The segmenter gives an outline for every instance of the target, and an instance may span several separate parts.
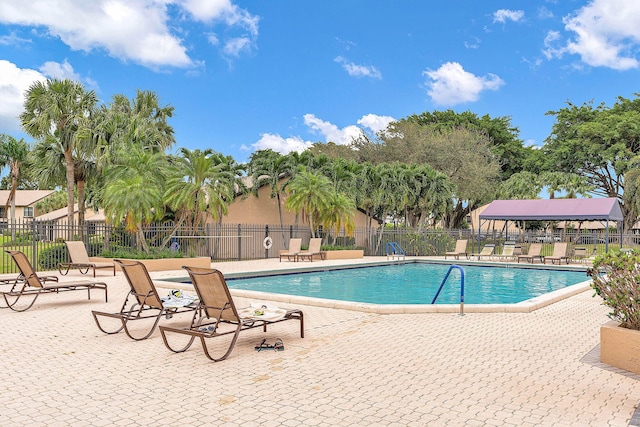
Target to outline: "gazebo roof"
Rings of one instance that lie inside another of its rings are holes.
[[[489,204],[479,216],[480,220],[512,220],[516,221],[529,220],[602,220],[623,221],[623,215],[618,200],[614,198],[585,198],[583,199],[556,199],[534,200],[496,200]]]

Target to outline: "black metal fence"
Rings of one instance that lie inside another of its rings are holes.
[[[501,232],[484,233],[480,236],[468,229],[456,230],[426,230],[408,229],[388,226],[377,228],[358,228],[351,236],[345,237],[343,232],[336,237],[332,233],[318,230],[328,244],[364,249],[365,255],[385,256],[387,244],[395,242],[404,249],[407,255],[424,256],[442,255],[448,250],[452,250],[457,239],[468,239],[467,251],[477,253],[484,244],[493,243],[499,248],[506,240],[515,241],[525,253],[527,246],[534,241],[544,243],[543,255],[550,255],[554,241],[570,242],[572,247],[584,247],[589,255],[604,252],[607,248],[620,247],[632,249],[640,245],[640,235],[633,234],[620,235],[612,231],[608,234],[603,231],[567,231],[549,233]],[[215,260],[246,260],[278,257],[279,251],[288,249],[289,239],[296,237],[308,242],[311,235],[309,227],[305,225],[227,224],[211,224],[195,229],[181,227],[177,229],[173,223],[152,224],[144,228],[144,239],[149,247],[156,249],[164,248],[188,257],[205,256]],[[90,256],[98,256],[107,251],[113,251],[124,248],[141,248],[141,239],[134,233],[127,232],[123,227],[116,227],[100,222],[87,222],[84,226],[70,225],[61,221],[40,221],[26,220],[9,223],[0,221],[0,242],[4,250],[19,250],[25,252],[37,269],[47,270],[54,269],[60,257],[65,257],[64,240],[83,240]],[[8,255],[3,252],[1,259],[1,273],[12,273],[16,270]]]

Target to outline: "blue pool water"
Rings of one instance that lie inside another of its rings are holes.
[[[430,304],[450,265],[413,263],[408,264],[357,268],[308,273],[303,273],[240,279],[227,279],[228,286],[233,289],[240,289],[282,294],[378,304]],[[585,272],[550,270],[471,266],[464,266],[465,276],[465,304],[503,304],[520,302],[559,289],[588,280]],[[460,272],[454,268],[437,300],[437,304],[455,304],[460,302]]]

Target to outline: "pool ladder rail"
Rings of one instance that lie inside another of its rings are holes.
[[[405,252],[400,246],[397,242],[387,242],[386,245],[386,255],[388,260],[391,256],[392,261],[396,256],[399,261],[401,257],[404,260],[406,256]]]
[[[461,277],[460,296],[460,310],[459,315],[464,316],[464,269],[460,266],[452,264],[449,268],[440,285],[431,303],[431,304],[435,304],[436,301],[442,289],[450,274],[453,269],[459,269]]]

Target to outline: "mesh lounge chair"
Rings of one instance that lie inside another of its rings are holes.
[[[112,269],[115,277],[115,264],[112,262],[94,262],[90,260],[83,242],[81,241],[65,241],[71,261],[72,262],[58,263],[58,271],[63,275],[68,274],[69,270],[77,267],[81,274],[86,274],[91,268],[93,271],[93,277],[96,277],[96,269]]]
[[[539,259],[542,264],[543,260],[543,256],[541,255],[542,243],[532,243],[530,246],[527,254],[522,254],[517,257],[518,264],[522,258],[522,260],[529,260],[530,263],[534,263],[534,259]]]
[[[297,260],[308,258],[310,262],[313,260],[313,256],[320,256],[322,260],[325,258],[325,254],[321,250],[321,246],[322,238],[311,238],[310,240],[309,247],[307,251],[302,251],[297,254]]]
[[[301,250],[302,238],[291,238],[289,244],[289,249],[285,252],[280,253],[279,258],[281,263],[283,257],[287,257],[290,262],[293,257],[293,261],[297,261],[297,255]]]
[[[466,245],[467,247],[468,240],[464,239],[460,239],[456,241],[456,245],[454,251],[448,252],[445,253],[445,258],[446,260],[447,256],[452,256],[456,259],[459,259],[460,255],[464,255],[468,258],[469,258],[469,254],[466,250]]]
[[[503,246],[502,253],[500,254],[496,254],[495,257],[499,260],[515,260],[515,254],[514,256],[515,246],[515,242],[509,241],[511,242],[506,242]]]
[[[226,359],[233,350],[240,332],[244,330],[261,327],[265,333],[268,325],[289,320],[298,320],[300,324],[300,336],[304,339],[304,324],[302,311],[296,309],[292,310],[276,309],[270,311],[266,308],[260,309],[253,307],[239,311],[235,305],[223,275],[220,271],[214,269],[183,267],[187,270],[200,300],[199,309],[194,315],[190,327],[181,329],[160,325],[160,330],[166,347],[170,350],[177,353],[186,351],[196,338],[200,339],[205,354],[211,361],[220,361]],[[230,344],[225,353],[220,357],[213,357],[208,348],[206,339],[218,337],[233,334]],[[168,338],[170,334],[181,334],[189,337],[188,342],[184,346],[177,348],[171,345]]]
[[[476,257],[479,261],[483,257],[491,257],[493,254],[495,248],[495,244],[485,244],[483,248],[480,253],[476,254],[472,254],[471,256]]]
[[[552,265],[556,263],[561,264],[563,260],[568,264],[569,262],[569,258],[567,254],[567,242],[558,242],[554,243],[554,248],[552,256],[545,256],[542,262],[546,264],[547,260],[551,261]]]
[[[104,282],[86,281],[78,281],[58,283],[57,278],[53,279],[54,276],[39,277],[29,261],[25,254],[19,251],[5,251],[9,253],[20,271],[20,277],[13,282],[10,290],[1,292],[5,302],[8,307],[15,311],[25,311],[32,307],[39,295],[43,293],[56,293],[68,291],[82,290],[86,289],[88,293],[88,299],[91,299],[90,291],[93,289],[102,289],[105,293],[105,303],[107,300],[107,286]],[[17,302],[27,299],[27,303],[23,304]],[[46,282],[54,282],[49,284]]]
[[[168,319],[179,313],[195,311],[199,307],[195,303],[184,306],[176,306],[163,301],[159,295],[154,284],[149,275],[145,265],[137,261],[129,261],[115,260],[121,268],[130,286],[130,290],[119,312],[111,313],[92,311],[94,319],[99,329],[106,334],[114,334],[123,330],[133,340],[143,340],[151,336],[163,315]],[[151,319],[146,324],[152,323],[150,328],[139,337],[136,330],[135,337],[129,327],[129,322],[142,320]],[[100,316],[119,320],[115,329],[104,329],[99,320]]]

